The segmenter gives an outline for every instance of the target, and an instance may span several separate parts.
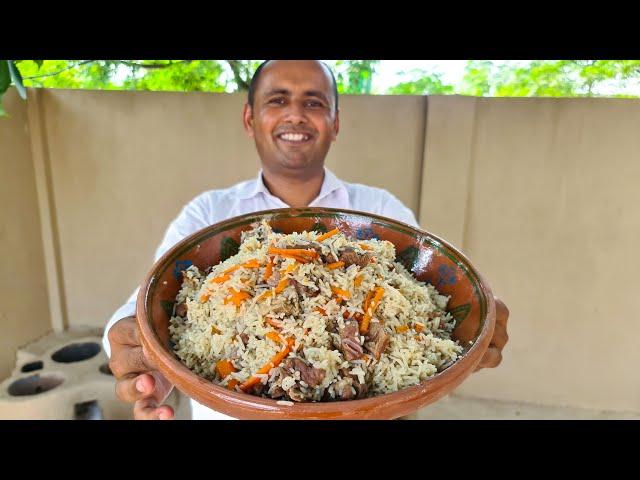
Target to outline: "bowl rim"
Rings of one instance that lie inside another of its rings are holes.
[[[152,266],[140,286],[136,304],[136,318],[145,355],[151,353],[159,371],[180,390],[187,384],[195,389],[197,394],[209,399],[214,398],[216,403],[227,404],[231,409],[238,408],[265,413],[278,413],[284,415],[299,414],[301,408],[312,417],[316,414],[321,417],[329,411],[342,412],[368,411],[381,403],[388,407],[416,400],[461,376],[465,378],[475,369],[489,345],[495,326],[495,301],[490,286],[465,255],[444,239],[421,228],[384,216],[356,210],[321,207],[291,207],[256,211],[232,217],[200,229],[179,241],[162,255]],[[477,278],[479,288],[478,294],[486,300],[485,318],[473,343],[451,366],[418,384],[393,392],[360,399],[294,403],[294,405],[282,404],[280,400],[261,397],[229,390],[197,375],[179,360],[160,339],[154,329],[147,312],[152,293],[159,280],[158,271],[166,271],[187,246],[204,237],[213,230],[217,231],[232,227],[236,223],[246,224],[248,219],[255,218],[256,221],[281,216],[312,216],[321,212],[359,216],[393,225],[408,234],[427,237],[432,244],[439,244],[441,251],[449,250],[456,257],[455,262],[462,261],[465,268]],[[193,398],[193,391],[185,394]]]

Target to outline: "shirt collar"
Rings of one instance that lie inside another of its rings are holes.
[[[264,183],[263,176],[263,170],[260,168],[257,178],[250,182],[238,193],[238,198],[243,199],[249,199],[257,196],[263,194],[268,198],[274,198]],[[315,204],[324,198],[337,190],[343,189],[346,193],[346,188],[343,182],[337,178],[335,174],[325,167],[324,168],[324,172],[325,174],[319,195],[309,204],[311,205]]]

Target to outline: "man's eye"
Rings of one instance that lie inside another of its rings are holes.
[[[283,104],[285,100],[281,97],[278,97],[270,99],[268,103],[273,104]]]
[[[323,105],[321,102],[313,100],[307,102],[307,106],[312,107],[322,107]]]

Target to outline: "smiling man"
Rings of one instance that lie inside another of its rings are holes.
[[[204,192],[186,205],[169,227],[155,255],[156,260],[180,240],[200,229],[225,219],[252,212],[276,208],[314,206],[357,210],[385,216],[416,226],[417,222],[412,212],[395,197],[384,189],[343,182],[323,165],[332,142],[336,140],[339,130],[338,92],[334,76],[325,64],[315,61],[266,61],[254,73],[243,115],[243,124],[248,135],[253,138],[263,167],[256,178],[225,189]],[[138,419],[168,419],[174,416],[173,408],[163,403],[173,387],[147,359],[141,347],[134,315],[137,291],[114,313],[105,330],[104,346],[110,357],[110,366],[116,378],[116,394],[122,401],[134,403],[134,416]],[[506,326],[508,311],[502,302],[497,301],[497,324],[491,346],[479,367],[495,367],[501,362],[501,351],[507,341]],[[192,415],[194,419],[230,418],[205,407],[192,400]]]

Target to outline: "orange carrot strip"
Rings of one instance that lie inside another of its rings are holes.
[[[265,299],[273,295],[272,291],[270,290],[268,290],[259,295],[256,299],[258,301],[264,300]]]
[[[403,333],[409,330],[409,327],[406,325],[403,325],[396,327],[396,332],[401,333]]]
[[[372,250],[372,246],[371,248],[369,245],[362,243],[357,244],[364,250]]]
[[[270,317],[266,317],[266,322],[270,325],[276,328],[280,329],[283,327],[282,323]]]
[[[276,294],[278,294],[282,292],[288,285],[289,281],[287,278],[283,278],[285,279],[280,280],[275,290]]]
[[[329,238],[334,235],[339,233],[340,232],[338,228],[336,228],[332,230],[325,233],[326,234],[321,235],[318,237],[316,239],[317,242],[321,242],[326,239]]]
[[[245,268],[258,268],[261,266],[257,259],[252,259],[241,265],[241,266]]]
[[[332,292],[336,295],[341,297],[345,299],[349,299],[351,297],[349,292],[344,290],[337,287],[331,287]]]
[[[230,279],[230,276],[227,274],[223,274],[223,275],[216,277],[210,280],[210,283],[222,283]]]
[[[236,386],[237,385],[241,382],[237,381],[239,380],[233,379],[229,381],[227,385],[227,389],[232,390],[234,390]]]
[[[273,368],[279,365],[289,353],[294,343],[294,338],[288,338],[286,347],[281,351],[276,354],[271,360],[257,371],[256,374],[267,374]],[[246,391],[250,388],[260,382],[260,377],[253,376],[240,385],[241,390]]]
[[[360,275],[356,276],[354,280],[354,285],[357,289],[359,287],[362,282],[364,278],[364,277],[361,273]]]
[[[315,310],[317,312],[323,314],[321,315],[326,315],[326,313],[325,309],[324,309],[320,307],[316,307]]]
[[[238,306],[245,300],[251,297],[249,293],[245,291],[238,291],[231,289],[232,293],[224,299],[224,303],[227,304],[232,303]]]
[[[263,280],[265,282],[269,279],[272,274],[273,268],[273,263],[271,258],[269,258],[264,275]]]
[[[223,359],[216,363],[216,370],[222,379],[226,378],[229,374],[236,371],[231,361],[227,359]]]
[[[304,258],[314,258],[318,257],[318,253],[314,250],[302,249],[282,249],[273,247],[269,247],[268,252],[270,254],[285,256],[296,256]]]
[[[283,343],[281,337],[275,332],[268,332],[265,336],[271,340],[277,343]]]
[[[208,294],[203,294],[200,298],[200,302],[203,303],[204,303],[209,299],[210,295],[207,293]]]
[[[360,332],[363,334],[368,331],[370,321],[372,316],[376,309],[384,294],[384,288],[378,287],[375,292],[375,294],[371,300],[370,304],[366,308],[363,320],[360,325]]]
[[[414,326],[415,331],[419,333],[423,331],[425,327],[422,323],[416,322]]]
[[[335,268],[339,268],[345,265],[345,262],[343,261],[340,261],[336,262],[327,264],[327,268],[330,270],[337,269]]]

